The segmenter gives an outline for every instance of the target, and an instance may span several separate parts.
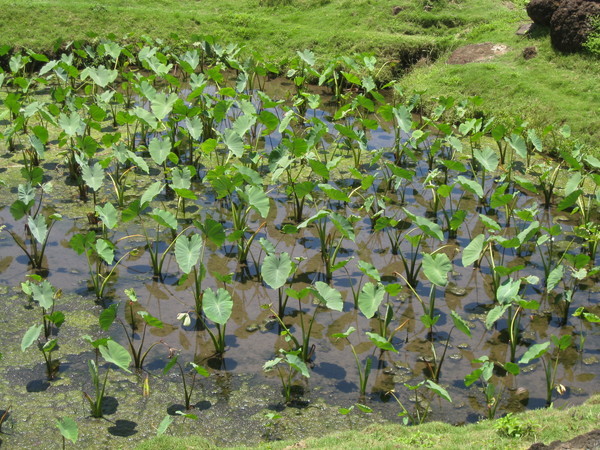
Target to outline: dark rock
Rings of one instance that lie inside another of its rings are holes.
[[[396,15],[404,9],[404,7],[398,6],[394,6],[392,9],[392,15]]]
[[[558,8],[552,16],[550,24],[551,29],[550,34],[552,43],[555,48],[561,51],[568,52],[575,52],[581,50],[589,35],[593,28],[591,24],[591,18],[600,15],[600,0],[563,0]]]
[[[537,49],[535,46],[532,46],[524,48],[523,53],[523,55],[524,59],[528,60],[533,58],[537,56]]]
[[[529,4],[525,7],[530,18],[537,24],[545,26],[550,26],[551,19],[553,14],[558,8],[562,2],[562,0],[531,0]]]

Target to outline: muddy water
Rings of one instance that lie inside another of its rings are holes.
[[[258,235],[247,264],[242,266],[235,259],[235,248],[229,242],[220,248],[209,247],[204,259],[209,271],[204,287],[222,287],[212,273],[233,274],[233,283],[228,287],[234,299],[234,311],[227,327],[227,350],[223,359],[214,359],[209,334],[193,325],[184,328],[176,319],[179,313],[193,310],[194,302],[190,284],[178,285],[178,268],[172,254],[165,259],[165,281],[153,280],[149,258],[140,237],[125,238],[118,246],[121,254],[135,247],[138,253],[126,259],[117,270],[102,306],[96,305],[88,289],[86,261],[69,248],[68,241],[73,235],[90,229],[82,205],[75,204],[54,227],[47,253],[48,278],[55,287],[80,296],[90,312],[114,302],[125,303],[124,289],[135,288],[142,308],[166,323],[162,330],[151,329],[147,342],[164,341],[150,353],[146,367],[153,380],[152,408],[145,409],[155,426],[171,403],[164,397],[177,395],[177,376],[160,377],[167,360],[167,346],[180,350],[184,361],[195,361],[211,368],[212,376],[198,391],[210,407],[215,423],[252,417],[259,424],[263,419],[256,418],[264,409],[282,409],[279,380],[276,374],[263,374],[262,365],[286,345],[270,312],[260,306],[277,303],[277,293],[258,281],[256,262],[260,263],[264,257],[257,240],[264,237],[277,245],[277,250],[302,259],[291,287],[298,290],[324,278],[316,232],[310,227],[293,236],[280,233],[281,225],[290,222],[291,208],[277,186],[271,186],[271,209],[266,225]],[[424,308],[406,287],[397,297],[390,298],[395,315],[389,329],[403,326],[392,341],[399,354],[376,352],[364,333],[378,328],[377,319],[368,320],[355,310],[351,291],[367,281],[355,264],[360,260],[371,262],[379,271],[385,283],[400,282],[395,272],[404,272],[400,256],[392,254],[385,232],[373,233],[371,220],[364,216],[355,224],[356,242],[345,241],[338,260],[353,258],[346,267],[335,272],[330,284],[341,292],[345,302],[343,313],[317,308],[309,301],[289,300],[284,323],[299,337],[300,322],[317,315],[310,342],[315,346],[309,379],[297,379],[297,405],[318,405],[330,415],[337,415],[334,405],[347,407],[359,400],[375,410],[374,420],[394,419],[400,408],[386,393],[394,389],[406,406],[414,407],[404,383],[416,384],[428,374],[432,355],[429,331],[419,320]],[[489,331],[484,325],[486,314],[493,306],[489,264],[483,259],[481,270],[461,267],[461,251],[483,228],[476,214],[470,214],[454,239],[441,243],[426,237],[419,252],[430,252],[441,247],[454,263],[447,289],[437,289],[436,311],[440,316],[433,339],[437,354],[441,355],[448,333],[452,333],[439,381],[453,399],[452,404],[433,398],[430,418],[455,423],[473,422],[487,414],[482,392],[477,386],[466,388],[462,379],[475,368],[469,361],[484,355],[501,362],[510,360],[505,318]],[[598,327],[582,326],[572,317],[562,325],[563,307],[533,285],[522,294],[541,303],[539,311],[527,311],[521,322],[522,342],[517,351],[517,360],[530,344],[547,340],[551,335],[572,334],[577,345],[582,332],[587,336],[583,353],[571,348],[560,358],[556,382],[566,386],[566,392],[555,400],[557,405],[579,403],[598,388],[600,341]],[[539,359],[524,368],[519,376],[504,375],[495,379],[504,391],[498,413],[545,406],[544,370]],[[85,418],[84,405],[75,406],[75,393],[86,383],[86,362],[92,352],[65,351],[61,379],[72,381],[61,387],[67,416],[71,405]],[[431,193],[421,187],[428,170],[426,161],[415,163],[416,178],[406,186],[403,205],[397,192],[389,193],[393,205],[388,208],[403,217],[400,207],[406,206],[416,215],[430,215]],[[0,234],[0,284],[14,288],[30,273],[26,258],[6,233]],[[365,399],[359,399],[357,368],[349,345],[330,336],[353,326],[359,331],[350,337],[362,362],[371,355],[376,358]],[[194,187],[200,200],[188,207],[187,217],[211,217],[230,227],[229,210],[220,207],[209,190],[199,184]],[[122,420],[140,406],[140,378],[114,375],[118,393]],[[515,276],[535,275],[544,280],[541,259],[533,246],[520,252],[504,250],[504,266],[525,265]],[[568,315],[581,305],[598,314],[600,295],[595,279],[578,284]],[[490,215],[503,225],[507,221],[502,212],[483,208],[472,195],[455,188],[453,195],[454,207]],[[43,369],[29,357],[18,370],[13,367],[3,373],[15,384],[20,377],[32,382],[42,378]],[[560,221],[567,234],[576,222],[562,213],[540,211],[538,218],[544,227]],[[221,443],[263,440],[267,431],[244,427],[242,435],[235,438],[235,425]],[[369,148],[389,147],[394,137],[383,128],[370,133]],[[452,329],[450,310],[457,311],[471,326],[471,339]],[[358,199],[349,204],[328,201],[327,206],[344,215],[361,214]],[[18,346],[20,337],[31,322],[23,322],[23,329],[1,339],[2,350]],[[18,232],[23,222],[15,223],[6,205],[0,212],[0,223]],[[63,189],[48,198],[46,205],[61,212],[66,202]],[[140,228],[130,223],[120,227],[114,239],[140,234]],[[517,208],[539,206],[540,199],[520,194]],[[429,284],[423,275],[415,291],[426,300],[429,294]],[[343,188],[358,182],[342,168],[339,179]],[[115,324],[109,333],[125,345],[124,329]],[[27,302],[14,294],[11,308],[28,308]],[[506,238],[519,233],[522,222],[503,231]],[[412,255],[413,249],[405,240],[400,251],[405,257]],[[257,229],[263,220],[252,215],[249,228]],[[496,187],[493,177],[485,181],[486,193]],[[220,401],[224,391],[236,397],[236,401]],[[63,175],[59,169],[48,172],[59,181]],[[13,403],[13,421],[19,420],[18,406]],[[361,168],[366,171],[379,170],[367,162]],[[228,389],[218,386],[225,378],[231,381]],[[97,326],[89,322],[89,332],[99,334]],[[104,191],[99,203],[112,198]],[[146,430],[135,434],[140,438],[151,434]],[[3,201],[9,205],[15,189]],[[305,218],[317,211],[307,207]],[[159,199],[169,206],[175,205],[166,198]],[[327,112],[315,111],[322,118]]]

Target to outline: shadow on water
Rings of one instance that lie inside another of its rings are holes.
[[[129,437],[135,435],[138,431],[136,430],[138,423],[128,420],[117,420],[114,425],[108,428],[108,432],[112,435],[122,437]]]

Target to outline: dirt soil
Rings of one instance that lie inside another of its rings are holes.
[[[449,64],[465,64],[475,62],[485,62],[491,60],[497,56],[504,54],[509,50],[507,46],[503,44],[488,43],[473,44],[461,47],[457,49],[452,53],[447,62]]]
[[[550,449],[555,450],[564,450],[587,449],[600,449],[600,429],[595,430],[577,437],[567,442],[555,441],[547,445],[540,443],[536,443],[531,446],[530,450]]]

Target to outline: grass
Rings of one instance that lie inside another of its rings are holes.
[[[542,442],[546,445],[556,440],[565,441],[598,428],[600,417],[600,395],[596,395],[580,406],[567,409],[546,409],[529,411],[515,416],[510,419],[503,418],[493,421],[483,421],[476,424],[459,427],[437,422],[428,423],[414,427],[408,427],[397,424],[374,424],[363,430],[338,432],[319,437],[308,437],[299,442],[285,440],[265,443],[258,448],[280,449],[289,448],[330,448],[343,449],[366,448],[380,449],[393,448],[407,448],[482,449],[527,448],[536,442]],[[217,448],[200,436],[180,437],[163,436],[149,440],[136,447],[137,450],[164,450],[186,448]],[[508,437],[507,432],[514,435]]]
[[[596,88],[600,71],[600,59],[589,54],[567,55],[557,53],[550,46],[547,31],[539,31],[531,37],[515,36],[519,24],[529,21],[523,8],[526,0],[292,0],[205,0],[194,2],[175,0],[140,0],[133,2],[118,0],[77,0],[66,2],[58,0],[0,0],[0,44],[52,53],[55,44],[112,34],[122,40],[148,35],[154,38],[169,39],[174,35],[187,39],[210,35],[222,42],[243,45],[249,51],[258,51],[267,58],[284,66],[297,50],[312,49],[322,63],[341,55],[365,52],[372,52],[386,68],[380,72],[380,82],[400,77],[408,91],[425,91],[427,97],[450,96],[461,98],[477,95],[484,99],[482,111],[499,117],[526,116],[532,125],[542,127],[547,125],[568,123],[582,141],[596,147],[600,136],[600,91]],[[509,46],[510,52],[490,62],[448,66],[446,60],[452,50],[462,45],[481,42],[503,43]],[[522,56],[522,49],[531,45],[538,47],[538,57],[526,61]],[[396,15],[392,14],[393,7],[400,7]]]

